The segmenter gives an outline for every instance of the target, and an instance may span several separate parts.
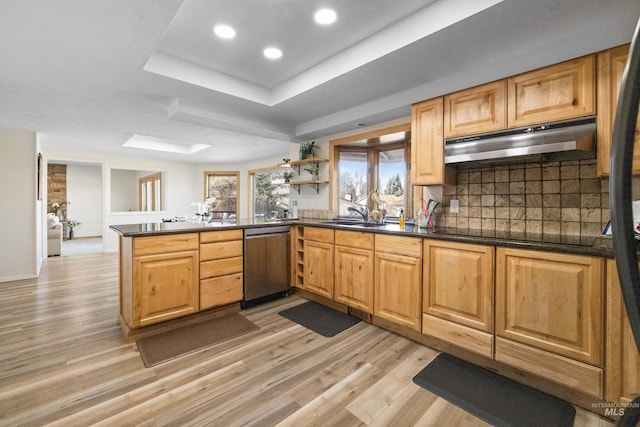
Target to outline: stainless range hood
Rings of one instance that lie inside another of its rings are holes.
[[[454,165],[461,167],[471,167],[481,164],[491,164],[518,161],[550,161],[592,159],[596,157],[596,120],[594,115],[589,117],[501,131],[485,134],[445,140],[445,164]]]

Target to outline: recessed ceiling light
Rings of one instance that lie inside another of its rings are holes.
[[[334,10],[326,8],[322,8],[315,12],[314,18],[317,23],[321,25],[329,25],[335,22],[337,18],[337,14]]]
[[[267,47],[263,52],[263,53],[267,58],[272,59],[278,59],[283,56],[282,55],[282,51],[280,49],[273,47]]]
[[[213,29],[215,34],[219,37],[225,39],[233,39],[236,35],[236,31],[231,27],[227,25],[221,24],[217,25],[215,25]]]

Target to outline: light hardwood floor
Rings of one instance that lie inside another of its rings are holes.
[[[333,338],[325,338],[279,316],[277,312],[303,302],[301,298],[294,296],[242,311],[260,329],[247,335],[148,369],[143,366],[135,344],[126,344],[116,321],[118,311],[117,254],[92,254],[47,259],[38,279],[0,283],[0,425],[119,426],[129,425],[304,426],[486,426],[484,422],[413,384],[411,378],[437,355],[436,351],[363,322]],[[579,409],[574,426],[606,426],[609,422]]]

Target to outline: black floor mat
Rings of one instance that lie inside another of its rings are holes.
[[[567,402],[451,356],[443,353],[439,355],[412,379],[416,384],[456,405],[487,422],[497,426],[544,426],[548,427],[561,426],[574,426],[575,408]]]
[[[314,302],[310,301],[279,312],[280,315],[309,329],[317,333],[326,337],[332,337],[360,322],[360,319],[324,306]]]

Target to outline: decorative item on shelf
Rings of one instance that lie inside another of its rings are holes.
[[[312,158],[315,157],[315,141],[310,141],[312,142],[306,142],[301,144],[300,147],[300,160],[304,160],[308,158]]]
[[[294,176],[294,174],[292,171],[288,170],[283,172],[283,177],[286,183],[290,182],[291,178],[295,177]]]
[[[80,224],[82,223],[77,220],[67,220],[66,224],[69,229],[69,235],[68,239],[71,240],[75,239],[74,238],[74,228],[77,226],[82,225]]]
[[[308,172],[313,178],[313,180],[318,180],[319,178],[319,164],[317,163],[312,163],[306,168],[303,169]]]

